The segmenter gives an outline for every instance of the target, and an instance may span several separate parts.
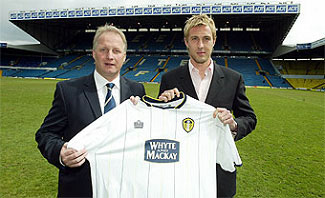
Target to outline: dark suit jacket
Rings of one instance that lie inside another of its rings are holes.
[[[53,102],[50,110],[39,130],[36,132],[36,140],[38,144],[38,147],[43,156],[52,164],[59,168],[59,178],[58,197],[92,197],[92,192],[89,161],[86,161],[81,167],[75,168],[71,168],[62,166],[59,161],[60,150],[65,142],[67,142],[85,127],[102,115],[101,111],[96,87],[94,79],[94,74],[92,73],[91,75],[72,80],[64,81],[57,83]],[[143,85],[134,81],[129,80],[121,76],[120,78],[121,92],[120,97],[122,102],[132,96],[141,96],[145,95],[145,90]]]
[[[249,101],[245,94],[245,88],[242,76],[236,71],[214,64],[214,70],[210,86],[205,103],[209,104],[215,107],[223,107],[233,112],[236,121],[238,125],[238,131],[235,140],[241,139],[254,130],[257,122],[254,112],[249,103]],[[191,79],[188,66],[183,66],[170,71],[163,75],[162,77],[159,94],[160,96],[163,91],[175,88],[175,87],[186,94],[196,99],[198,99],[194,86]],[[232,174],[224,171],[217,164],[218,186],[218,197],[229,197],[234,195],[236,191],[236,173]]]

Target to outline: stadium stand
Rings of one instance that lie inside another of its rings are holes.
[[[237,51],[252,51],[253,49],[252,47],[253,45],[250,38],[248,33],[246,32],[230,32],[227,34],[224,35],[228,35],[227,38],[228,45],[230,46],[230,49],[233,49]]]
[[[290,60],[292,61],[273,61],[280,69],[281,74],[290,76],[293,78],[287,78],[287,81],[295,88],[302,88],[313,89],[324,88],[325,80],[324,78],[325,74],[324,61],[320,60],[306,60],[294,61]],[[316,78],[321,78],[319,79]]]
[[[161,14],[149,16],[142,14],[135,16],[122,16],[111,14],[88,17],[84,15],[77,16],[71,15],[64,17],[59,16],[52,20],[50,15],[43,18],[37,19],[37,23],[32,24],[34,20],[26,19],[18,13],[11,13],[10,21],[23,29],[46,45],[52,52],[47,54],[42,51],[30,53],[26,51],[22,54],[9,47],[1,47],[1,68],[3,76],[20,77],[51,78],[75,78],[89,74],[94,70],[94,61],[91,54],[92,42],[96,27],[105,23],[117,25],[125,32],[128,44],[127,58],[121,70],[121,75],[142,82],[154,82],[159,83],[163,73],[173,68],[186,65],[188,58],[182,30],[184,22],[191,14]],[[310,61],[304,62],[295,61],[290,63],[286,62],[272,62],[272,58],[285,58],[286,54],[279,50],[283,41],[299,14],[301,5],[290,3],[267,6],[266,4],[244,5],[233,4],[228,14],[218,14],[218,8],[228,7],[221,5],[211,5],[210,8],[217,27],[217,38],[213,53],[214,60],[217,64],[234,69],[242,74],[247,86],[257,86],[293,88],[324,88],[324,79],[311,79],[310,76],[324,76],[324,61],[310,63]],[[307,78],[292,78],[293,75],[307,76]],[[190,6],[203,11],[204,6]],[[74,17],[78,18],[78,23],[73,22]],[[324,42],[318,42],[317,45],[324,46]],[[256,7],[263,12],[256,13]],[[40,32],[38,26],[45,26]],[[241,14],[235,12],[234,10],[241,10]],[[90,15],[96,13],[94,8]],[[317,54],[324,54],[324,50]],[[187,7],[184,3],[181,7]],[[173,7],[171,4],[166,7]],[[36,16],[41,16],[40,12]]]
[[[186,48],[184,41],[184,37],[182,32],[176,32],[172,35],[170,36],[172,36],[172,40],[171,49],[176,50],[185,50]]]
[[[28,55],[30,56],[18,55],[7,55],[3,57],[1,57],[1,63],[0,61],[1,66],[15,66],[28,67],[43,66],[49,62],[50,62],[56,59],[52,57],[46,57],[34,56]]]
[[[281,75],[293,88],[300,89],[315,89],[325,91],[325,64],[324,60],[325,38],[321,39],[311,43],[299,44],[293,47],[287,46],[282,46],[277,49],[273,54],[277,58],[272,60],[275,66],[279,70]]]
[[[134,80],[144,82],[160,82],[162,73],[167,71],[175,67],[183,65],[188,61],[188,57],[184,55],[176,56],[165,56],[153,55],[147,56],[132,55],[128,56],[124,65],[121,70],[121,75]],[[92,56],[83,54],[85,55],[70,55],[64,56],[46,64],[46,67],[53,67],[58,69],[54,71],[38,70],[34,72],[31,70],[24,70],[15,72],[10,70],[4,70],[3,76],[28,77],[51,78],[77,78],[91,73],[94,69],[94,61]],[[270,86],[259,72],[260,70],[253,59],[245,58],[215,58],[216,63],[225,66],[227,60],[227,66],[243,74],[247,86]],[[271,65],[268,60],[260,59],[265,65],[262,70],[270,77],[275,74],[274,68]],[[33,66],[29,64],[24,65],[25,66]],[[156,50],[160,48],[152,48]],[[37,64],[33,65],[37,67]],[[275,86],[279,84],[274,84]]]
[[[170,57],[164,56],[142,56],[141,58],[139,57],[129,57],[129,59],[133,59],[135,60],[131,62],[136,62],[136,63],[130,66],[122,68],[122,75],[128,78],[136,80],[142,82],[153,82],[153,81],[157,82],[160,78],[156,79],[158,78],[153,79],[156,75],[165,69]]]

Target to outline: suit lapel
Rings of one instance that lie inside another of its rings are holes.
[[[126,100],[130,98],[129,97],[133,94],[132,93],[129,86],[128,82],[126,81],[124,77],[120,76],[120,87],[121,85],[120,97],[121,103]]]
[[[221,69],[219,65],[215,64],[214,65],[214,70],[210,85],[207,96],[205,103],[210,104],[212,104],[214,98],[216,98],[220,92],[222,87],[223,87],[224,80],[224,74]]]
[[[96,85],[95,84],[94,75],[93,73],[89,75],[87,79],[84,83],[84,92],[85,96],[88,101],[91,108],[96,118],[100,117],[102,114],[100,107],[97,91]]]
[[[198,99],[198,97],[196,92],[190,75],[189,68],[188,66],[183,66],[181,71],[179,75],[180,75],[180,81],[178,82],[180,86],[180,90],[182,90],[188,95],[196,99]]]
[[[100,117],[102,115],[102,111],[101,111],[96,87],[94,77],[92,72],[91,76],[90,74],[87,79],[84,83],[84,92],[85,96],[88,101],[91,108],[96,118]],[[126,81],[124,77],[121,76],[120,78],[120,82],[121,88],[120,94],[121,103],[127,99],[128,99],[132,92],[131,91],[127,81]]]

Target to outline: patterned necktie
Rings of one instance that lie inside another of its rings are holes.
[[[106,84],[107,88],[107,94],[105,99],[104,108],[104,113],[106,113],[112,109],[116,106],[114,98],[112,94],[112,90],[114,86],[114,83],[108,83]]]

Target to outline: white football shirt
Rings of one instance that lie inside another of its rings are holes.
[[[228,126],[224,126],[219,120],[212,117],[215,108],[183,94],[181,98],[167,103],[145,96],[136,106],[129,100],[125,101],[109,112],[99,118],[76,135],[68,144],[68,148],[74,148],[78,150],[85,148],[88,152],[87,158],[90,162],[93,193],[93,197],[126,198],[177,198],[181,197],[194,198],[216,198],[216,161],[225,170],[231,172],[235,170],[234,165],[241,165],[241,161]]]

